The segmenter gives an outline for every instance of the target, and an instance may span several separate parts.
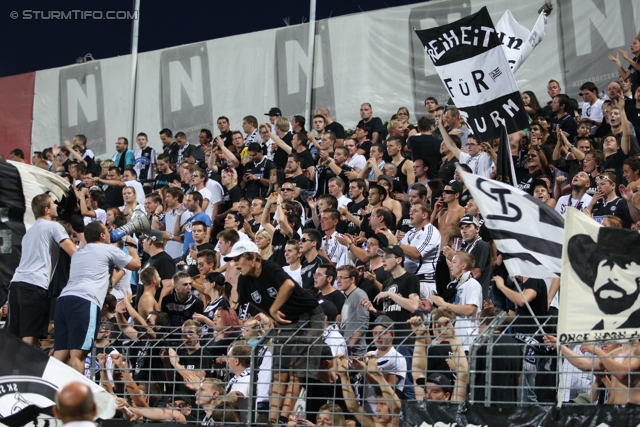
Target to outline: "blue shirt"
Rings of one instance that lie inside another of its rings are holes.
[[[210,217],[204,212],[200,212],[187,220],[185,224],[184,238],[183,249],[183,254],[187,253],[190,244],[195,242],[192,235],[192,225],[193,221],[201,221],[205,223],[208,227],[212,227],[212,222]]]

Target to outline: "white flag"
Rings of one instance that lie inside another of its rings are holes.
[[[564,230],[564,218],[552,208],[519,189],[507,184],[468,173],[458,168],[458,172],[462,177],[480,211],[493,240],[501,253],[506,267],[511,275],[520,275],[525,277],[545,279],[559,277],[561,270],[561,260]]]
[[[540,13],[538,18],[531,31],[517,22],[509,10],[506,10],[504,14],[496,26],[496,30],[501,38],[503,50],[511,67],[513,74],[522,65],[534,49],[544,38],[546,27],[546,17],[544,13]]]
[[[640,233],[631,230],[602,226],[576,209],[568,206],[567,211],[565,240],[562,261],[562,271],[558,334],[559,341],[563,343],[610,339],[613,340],[639,338],[640,331]]]

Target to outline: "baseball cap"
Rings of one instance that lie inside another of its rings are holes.
[[[338,314],[337,308],[333,302],[320,298],[319,297],[318,302],[324,313],[326,315],[329,322],[335,322],[337,317],[339,313]]]
[[[404,259],[405,255],[403,250],[400,246],[396,245],[391,245],[384,248],[379,248],[376,253],[381,257],[384,253],[391,254]]]
[[[282,116],[282,113],[280,109],[276,107],[271,107],[268,113],[265,113],[265,115],[270,116]]]
[[[442,387],[444,391],[446,391],[451,392],[452,384],[451,380],[447,377],[445,375],[436,373],[437,374],[433,374],[429,375],[426,381],[428,383],[433,383]]]
[[[157,229],[151,229],[148,233],[142,234],[140,237],[143,239],[150,239],[155,242],[157,241],[161,243],[164,239],[164,235],[162,231]]]
[[[245,240],[244,241],[240,241],[235,244],[232,248],[231,252],[224,257],[224,261],[228,262],[232,260],[236,257],[245,253],[254,253],[259,254],[260,250],[254,242]]]
[[[378,240],[380,249],[381,248],[385,248],[389,245],[388,238],[381,232],[375,232],[377,233],[373,233],[368,237]]]
[[[382,326],[390,331],[394,331],[394,323],[392,319],[385,315],[379,315],[371,325],[371,328],[374,328],[376,326]]]
[[[379,183],[382,180],[384,180],[388,182],[390,188],[393,190],[393,180],[390,176],[386,175],[380,175],[378,178],[377,182]]]
[[[476,226],[480,226],[480,224],[478,220],[475,216],[471,215],[467,215],[463,216],[459,222],[458,221],[457,227],[459,227],[463,224],[472,224]]]
[[[449,186],[458,193],[461,194],[463,191],[463,187],[461,183],[455,180],[451,180],[447,185]]]

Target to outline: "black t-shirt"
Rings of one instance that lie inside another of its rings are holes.
[[[104,209],[107,209],[111,207],[119,207],[124,205],[124,201],[122,193],[122,188],[118,187],[106,186],[106,189],[104,189],[105,199],[105,205]]]
[[[492,406],[513,406],[517,401],[517,394],[518,378],[522,371],[522,348],[514,338],[508,335],[502,334],[497,334],[494,337],[495,341],[491,346],[491,356],[488,356],[488,349],[486,344],[480,345],[477,351],[477,361],[476,367],[477,373],[473,396],[473,400],[481,402],[485,401],[486,370],[489,363],[488,357],[491,357],[491,401],[500,403],[493,403]]]
[[[482,287],[484,299],[487,299],[491,275],[491,250],[489,244],[482,240],[478,240],[473,245],[470,251],[463,249],[466,252],[470,252],[474,256],[475,262],[474,268],[480,268],[482,271],[481,275],[478,281]]]
[[[315,161],[314,161],[310,151],[306,149],[301,152],[298,153],[302,158],[301,168],[305,170],[310,167],[315,166]]]
[[[156,269],[159,275],[161,280],[171,279],[176,272],[176,267],[170,255],[164,251],[163,251],[149,258],[142,267],[141,271],[148,267],[152,267]],[[136,306],[144,290],[144,286],[140,280],[140,275],[138,275],[139,284],[136,290]],[[156,291],[155,296],[156,300],[158,300],[160,295],[162,286]]]
[[[281,285],[287,280],[291,280],[289,276],[283,271],[282,267],[273,261],[262,260],[262,270],[260,276],[256,278],[249,276],[240,275],[238,279],[238,303],[243,304],[249,302],[268,312],[276,298]],[[294,285],[290,296],[280,309],[286,319],[291,321],[296,322],[301,314],[309,312],[319,306],[318,303],[312,295],[298,286]]]
[[[192,277],[199,275],[199,271],[197,267],[197,259],[192,258],[188,249],[187,251],[182,257],[182,261],[184,261],[187,266],[187,273]],[[197,246],[198,253],[204,250],[210,250],[215,251],[215,246],[209,243],[205,243]]]
[[[375,298],[380,292],[373,282],[366,280],[361,276],[357,286],[361,289],[366,293],[369,300],[373,302]],[[372,271],[367,264],[366,271],[371,271],[376,275],[376,280],[380,283],[384,283],[392,277],[390,273],[386,272],[382,266]],[[383,311],[383,304],[379,302],[374,302],[373,304],[377,311]],[[370,320],[374,321],[377,315],[372,312],[370,315]]]
[[[340,291],[335,290],[329,294],[323,295],[319,292],[316,296],[316,299],[319,300],[321,299],[332,302],[336,307],[338,315],[342,312],[342,308],[346,299],[345,295]]]
[[[133,361],[134,370],[133,377],[137,383],[144,382],[156,382],[161,388],[164,393],[163,386],[166,381],[165,372],[165,368],[160,355],[160,351],[163,345],[154,345],[158,342],[141,339],[134,342],[131,346],[129,352],[130,357]]]
[[[260,163],[256,164],[254,162],[250,162],[245,165],[244,174],[252,174],[260,178],[269,179],[271,170],[276,167],[273,162],[265,157]],[[248,181],[245,186],[245,194],[247,198],[252,199],[265,196],[269,186],[265,186],[259,183],[261,182],[256,180],[257,181]]]
[[[518,184],[519,189],[533,195],[533,188],[531,188],[531,184],[540,176],[542,175],[542,171],[538,169],[532,173],[528,173],[522,178]]]
[[[529,304],[535,316],[541,325],[547,320],[543,318],[547,316],[547,289],[545,281],[541,279],[534,279],[530,278],[524,283],[519,283],[522,292],[528,289],[532,289],[536,292],[536,296]],[[518,334],[522,334],[526,336],[533,336],[537,335],[537,326],[535,320],[532,318],[527,306],[515,306],[515,312],[518,317],[513,321],[513,331]],[[539,342],[543,342],[540,336]]]
[[[372,117],[369,122],[365,123],[364,123],[363,119],[358,122],[357,127],[359,127],[365,124],[366,124],[372,133],[376,132],[380,135],[383,131],[383,125],[382,120],[378,117]],[[374,141],[374,143],[376,142],[378,141]]]
[[[619,197],[617,197],[605,205],[602,200],[598,200],[592,210],[592,214],[593,218],[596,222],[601,223],[605,216],[611,215],[619,218],[622,222],[623,228],[630,228],[633,221],[629,212],[627,201]]]
[[[455,168],[456,163],[458,163],[458,159],[453,156],[450,160],[444,161],[442,165],[438,171],[437,177],[444,180],[444,182],[449,182],[454,179]]]
[[[426,377],[432,374],[440,374],[444,375],[452,381],[455,381],[455,373],[451,370],[446,361],[452,357],[453,353],[449,342],[447,341],[440,342],[434,341],[426,350],[427,363],[426,368]]]
[[[328,193],[328,183],[330,179],[336,176],[331,168],[323,164],[318,164],[318,190],[317,194],[319,195]],[[345,163],[341,167],[341,172],[339,176],[346,184],[349,180],[344,173],[353,170],[353,168]],[[333,153],[331,153],[329,157],[333,157]]]
[[[367,198],[363,198],[363,200],[359,202],[351,201],[347,206],[347,210],[353,215],[357,218],[361,220],[363,215],[359,212],[369,203]],[[350,220],[347,224],[347,233],[353,235],[358,235],[361,229],[352,222]]]
[[[605,162],[603,166],[603,171],[611,171],[615,173],[618,181],[618,183],[622,183],[623,175],[623,165],[624,161],[628,158],[628,155],[623,152],[620,147],[617,152],[611,155],[606,157]]]
[[[394,345],[399,345],[407,335],[411,332],[411,327],[405,322],[414,315],[389,298],[383,302],[383,308],[387,316],[393,320],[396,324],[394,329],[396,334],[394,341]],[[420,295],[420,286],[418,278],[414,274],[406,273],[396,278],[392,277],[384,282],[383,292],[389,292],[394,293],[406,298],[413,294]],[[403,345],[411,344],[407,341]]]
[[[176,142],[174,141],[173,143],[168,146],[163,148],[163,154],[169,155],[170,159],[169,163],[173,165],[177,163],[178,155],[180,148]]]
[[[306,257],[302,257],[301,268],[301,273],[303,288],[311,291],[315,293],[314,279],[313,277],[319,265],[324,264],[329,264],[329,261],[325,257],[318,255],[311,261],[307,261]]]
[[[176,352],[179,357],[179,364],[189,371],[204,371],[206,375],[210,373],[212,366],[212,361],[213,359],[207,349],[201,347],[196,350],[193,354],[189,354],[187,348],[182,347],[176,350]],[[195,391],[187,388],[184,383],[184,378],[176,371],[175,375],[174,388],[177,394],[183,394],[194,395]]]
[[[222,199],[220,203],[220,208],[219,212],[222,213],[226,212],[233,207],[233,203],[238,202],[244,197],[244,193],[240,187],[236,185],[236,186],[229,190],[225,187],[223,187],[224,194]]]
[[[277,147],[273,157],[273,161],[276,166],[284,170],[285,169],[289,154],[282,149]],[[293,133],[288,133],[280,139],[283,141],[290,147],[293,146],[291,142],[293,137]]]
[[[567,138],[570,142],[575,138],[577,131],[577,124],[575,120],[568,114],[560,118],[556,117],[553,118],[552,123],[558,125],[562,131],[568,134]]]
[[[339,123],[335,121],[325,127],[325,131],[330,131],[334,133],[336,137],[336,139],[344,139],[345,137],[344,127]]]
[[[282,234],[280,228],[276,229],[272,238],[272,242],[273,252],[269,259],[282,267],[288,265],[284,256],[285,248],[286,243],[290,240],[299,240],[298,232],[294,231],[291,237],[286,236]]]
[[[220,135],[221,139],[223,139],[225,147],[229,148],[230,147],[233,145],[233,132],[230,130],[225,133],[221,133]]]
[[[370,150],[372,146],[372,141],[367,139],[358,144],[357,142],[356,145],[357,149],[359,149],[363,151],[363,155],[368,161],[370,153]]]
[[[204,309],[203,302],[192,294],[183,302],[178,302],[175,289],[171,294],[164,297],[162,301],[161,311],[167,313],[169,316],[171,326],[180,326],[187,320],[191,319],[194,313],[198,313],[202,314]]]
[[[408,146],[411,150],[412,156],[412,160],[421,159],[427,164],[429,168],[426,176],[430,179],[438,178],[438,171],[441,158],[440,149],[441,141],[431,135],[416,135],[408,138],[407,143]]]
[[[293,184],[294,186],[299,188],[302,190],[307,190],[311,189],[312,185],[312,182],[302,174],[301,174],[294,177],[287,178],[286,177],[285,182],[289,182]]]
[[[181,180],[180,176],[174,171],[170,172],[172,173],[166,174],[161,173],[157,174],[153,188],[154,191],[162,188],[167,186],[174,181],[180,182]]]

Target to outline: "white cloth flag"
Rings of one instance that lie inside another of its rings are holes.
[[[561,260],[564,229],[564,218],[552,208],[513,186],[465,172],[458,167],[458,172],[462,177],[466,186],[478,207],[498,249],[502,254],[505,265],[511,275],[519,275],[531,278],[549,279],[559,277],[561,269]]]
[[[504,14],[495,27],[502,42],[502,47],[513,73],[520,67],[528,57],[536,46],[544,39],[546,28],[546,17],[544,13],[540,13],[536,22],[531,31],[517,22],[513,16],[510,10],[506,10]]]
[[[566,214],[566,229],[562,260],[562,270],[558,333],[559,342],[565,343],[607,339],[613,340],[638,338],[640,334],[640,233],[636,231],[602,226],[576,209],[568,206]]]

